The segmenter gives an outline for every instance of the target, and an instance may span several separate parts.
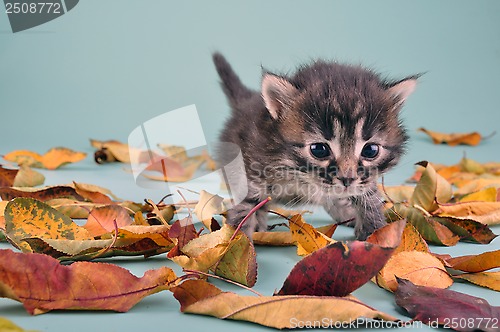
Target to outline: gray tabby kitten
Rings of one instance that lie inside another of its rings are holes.
[[[220,135],[220,141],[236,144],[241,150],[245,167],[248,192],[244,199],[227,212],[227,223],[237,226],[253,207],[268,196],[275,200],[293,205],[297,203],[310,203],[323,206],[336,222],[346,222],[355,227],[356,239],[363,240],[375,230],[386,224],[382,211],[382,200],[377,188],[377,177],[398,163],[408,138],[399,118],[401,106],[415,88],[417,75],[396,81],[386,81],[372,71],[356,66],[320,61],[301,67],[292,76],[278,75],[267,72],[263,73],[261,92],[254,91],[244,86],[222,55],[217,53],[212,56],[223,88],[233,112]],[[242,229],[248,234],[267,228],[267,210],[261,209],[246,222]],[[221,147],[217,159],[223,166],[232,159]]]

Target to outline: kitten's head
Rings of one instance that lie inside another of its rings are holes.
[[[340,65],[336,63],[317,62],[310,66],[303,67],[292,77],[279,76],[269,73],[264,74],[262,84],[262,97],[280,135],[286,143],[282,154],[283,166],[295,170],[299,179],[304,183],[320,187],[340,196],[360,195],[373,187],[378,176],[395,165],[403,153],[408,138],[399,118],[400,109],[405,100],[415,89],[417,76],[411,77],[395,82],[387,82],[371,71],[355,66]]]

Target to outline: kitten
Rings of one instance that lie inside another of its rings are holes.
[[[382,200],[377,188],[377,177],[398,163],[404,151],[408,136],[398,116],[403,103],[415,89],[417,76],[412,76],[396,81],[386,81],[372,71],[356,66],[318,60],[308,65],[300,67],[294,75],[288,76],[264,72],[260,92],[254,91],[244,86],[223,56],[215,52],[213,59],[232,112],[220,136],[221,143],[227,142],[238,145],[241,150],[245,168],[248,191],[244,200],[230,209],[227,214],[227,222],[236,227],[254,206],[267,197],[287,204],[310,203],[323,206],[336,222],[346,222],[355,227],[356,238],[362,240],[386,223],[382,210]],[[267,229],[267,211],[263,208],[246,221],[242,229],[250,236],[254,231]],[[224,149],[218,151],[218,161],[224,165],[232,159]]]

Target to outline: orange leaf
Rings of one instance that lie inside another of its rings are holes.
[[[482,272],[491,269],[495,268],[500,267],[500,249],[495,251],[487,252],[477,255],[469,255],[451,258],[445,259],[446,263],[452,268],[458,270],[466,272]]]
[[[470,219],[484,224],[491,225],[500,223],[500,202],[480,202],[474,201],[472,202],[467,202],[452,204],[440,204],[438,209],[435,213],[440,216],[451,217],[459,219]]]
[[[432,138],[434,144],[439,144],[443,143],[447,144],[451,146],[455,146],[461,144],[463,144],[475,146],[479,144],[482,138],[480,134],[476,132],[468,133],[442,133],[428,130],[424,128],[419,128],[418,130],[427,134]]]
[[[70,149],[62,147],[57,147],[51,149],[43,155],[33,152],[25,150],[20,150],[9,153],[3,157],[6,160],[14,162],[20,165],[24,165],[52,170],[56,169],[65,164],[70,163],[74,163],[82,160],[86,157],[86,153],[74,151]]]
[[[176,279],[174,272],[166,267],[147,271],[142,278],[135,277],[127,270],[112,264],[83,262],[78,262],[68,266],[60,265],[58,260],[43,254],[30,254],[16,253],[10,250],[0,250],[0,297],[6,297],[21,302],[27,311],[31,314],[39,314],[54,310],[110,310],[120,312],[126,312],[144,297],[170,288]]]

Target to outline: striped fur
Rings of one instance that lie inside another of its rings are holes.
[[[386,81],[374,72],[358,66],[345,65],[334,62],[318,61],[299,68],[294,75],[288,76],[264,72],[261,92],[254,91],[244,86],[222,55],[214,54],[214,62],[221,79],[221,84],[232,110],[232,115],[228,120],[220,136],[221,148],[218,154],[218,160],[223,166],[231,160],[224,152],[224,142],[238,145],[242,152],[249,191],[245,200],[228,211],[228,222],[233,225],[239,224],[244,216],[260,201],[268,196],[289,206],[301,203],[311,203],[323,206],[337,223],[352,219],[357,239],[364,239],[376,229],[384,225],[385,221],[381,209],[381,199],[376,186],[377,178],[397,164],[404,151],[408,137],[399,117],[399,112],[405,100],[415,87],[417,77],[413,76],[397,81]],[[267,225],[266,214],[263,210],[242,228],[249,234],[256,230],[264,230]],[[319,160],[311,152],[311,145],[320,143],[326,145],[331,155]],[[365,143],[378,145],[378,155],[372,159],[361,156]]]

